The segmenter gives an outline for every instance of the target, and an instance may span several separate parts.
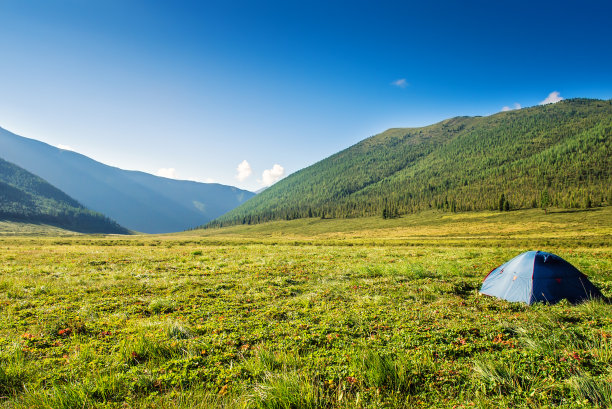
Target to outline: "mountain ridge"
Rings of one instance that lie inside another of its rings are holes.
[[[79,153],[54,147],[41,141],[16,135],[0,127],[0,151],[3,157],[34,174],[42,177],[87,207],[111,217],[130,229],[147,233],[161,233],[185,230],[206,222],[222,214],[253,196],[253,193],[230,186],[168,179],[133,170],[126,170],[106,165]]]
[[[112,220],[99,213],[91,211],[63,192],[39,177],[11,163],[0,158],[0,219],[32,223],[44,223],[70,230],[83,233],[102,233],[129,234],[130,232]]]
[[[611,161],[610,137],[612,126],[612,100],[573,99],[551,104],[498,113],[483,117],[455,117],[421,128],[393,128],[368,138],[287,177],[249,201],[206,225],[210,227],[309,217],[356,217],[383,214],[394,216],[432,208],[447,210],[488,210],[496,208],[503,192],[511,208],[522,208],[549,204],[564,207],[576,207],[589,200],[593,204],[610,204],[612,193],[609,189]]]

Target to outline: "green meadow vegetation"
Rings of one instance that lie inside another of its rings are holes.
[[[578,267],[608,296],[612,296],[612,207],[581,210],[539,210],[455,213],[432,211],[396,218],[304,219],[155,236],[26,235],[0,236],[0,406],[10,408],[279,408],[530,407],[590,408],[612,406],[612,306],[604,302],[527,306],[478,295],[479,284],[491,269],[523,251],[536,249],[554,252]]]

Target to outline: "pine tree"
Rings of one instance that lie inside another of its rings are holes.
[[[551,200],[548,192],[545,188],[545,190],[542,190],[540,200],[540,206],[547,214],[547,209],[551,202]]]

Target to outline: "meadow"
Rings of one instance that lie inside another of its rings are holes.
[[[612,207],[577,211],[544,211],[537,209],[509,212],[446,213],[434,211],[395,219],[307,219],[153,236],[86,236],[56,230],[46,237],[44,229],[22,226],[16,235],[8,224],[0,225],[0,388],[0,406],[10,408],[275,408],[534,407],[586,408],[612,406],[612,306],[604,302],[527,306],[478,295],[479,284],[490,270],[521,252],[536,249],[554,252],[578,267],[608,296],[612,296]]]

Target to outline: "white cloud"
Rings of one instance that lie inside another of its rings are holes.
[[[547,98],[540,102],[539,105],[542,105],[554,103],[558,102],[564,99],[565,98],[561,97],[559,92],[557,91],[552,91],[547,97]]]
[[[271,169],[264,170],[262,174],[262,178],[259,182],[264,186],[268,187],[275,183],[284,177],[285,171],[282,166],[278,164],[274,164]]]
[[[59,145],[58,143],[57,148],[64,150],[73,151],[75,151],[74,148],[68,145],[60,144]]]
[[[177,179],[177,173],[175,168],[161,168],[157,171],[156,175],[159,176],[172,179]]]
[[[400,88],[405,88],[410,85],[409,84],[405,78],[400,78],[402,79],[398,79],[392,82],[391,84]]]
[[[506,106],[505,105],[502,109],[503,112],[508,111],[521,109],[521,105],[518,103],[514,103],[512,107]]]
[[[206,178],[205,181],[205,183],[216,183],[215,179],[211,178]]]
[[[240,181],[243,181],[249,177],[252,173],[252,169],[249,163],[245,160],[244,160],[236,167],[237,173],[235,177]]]

